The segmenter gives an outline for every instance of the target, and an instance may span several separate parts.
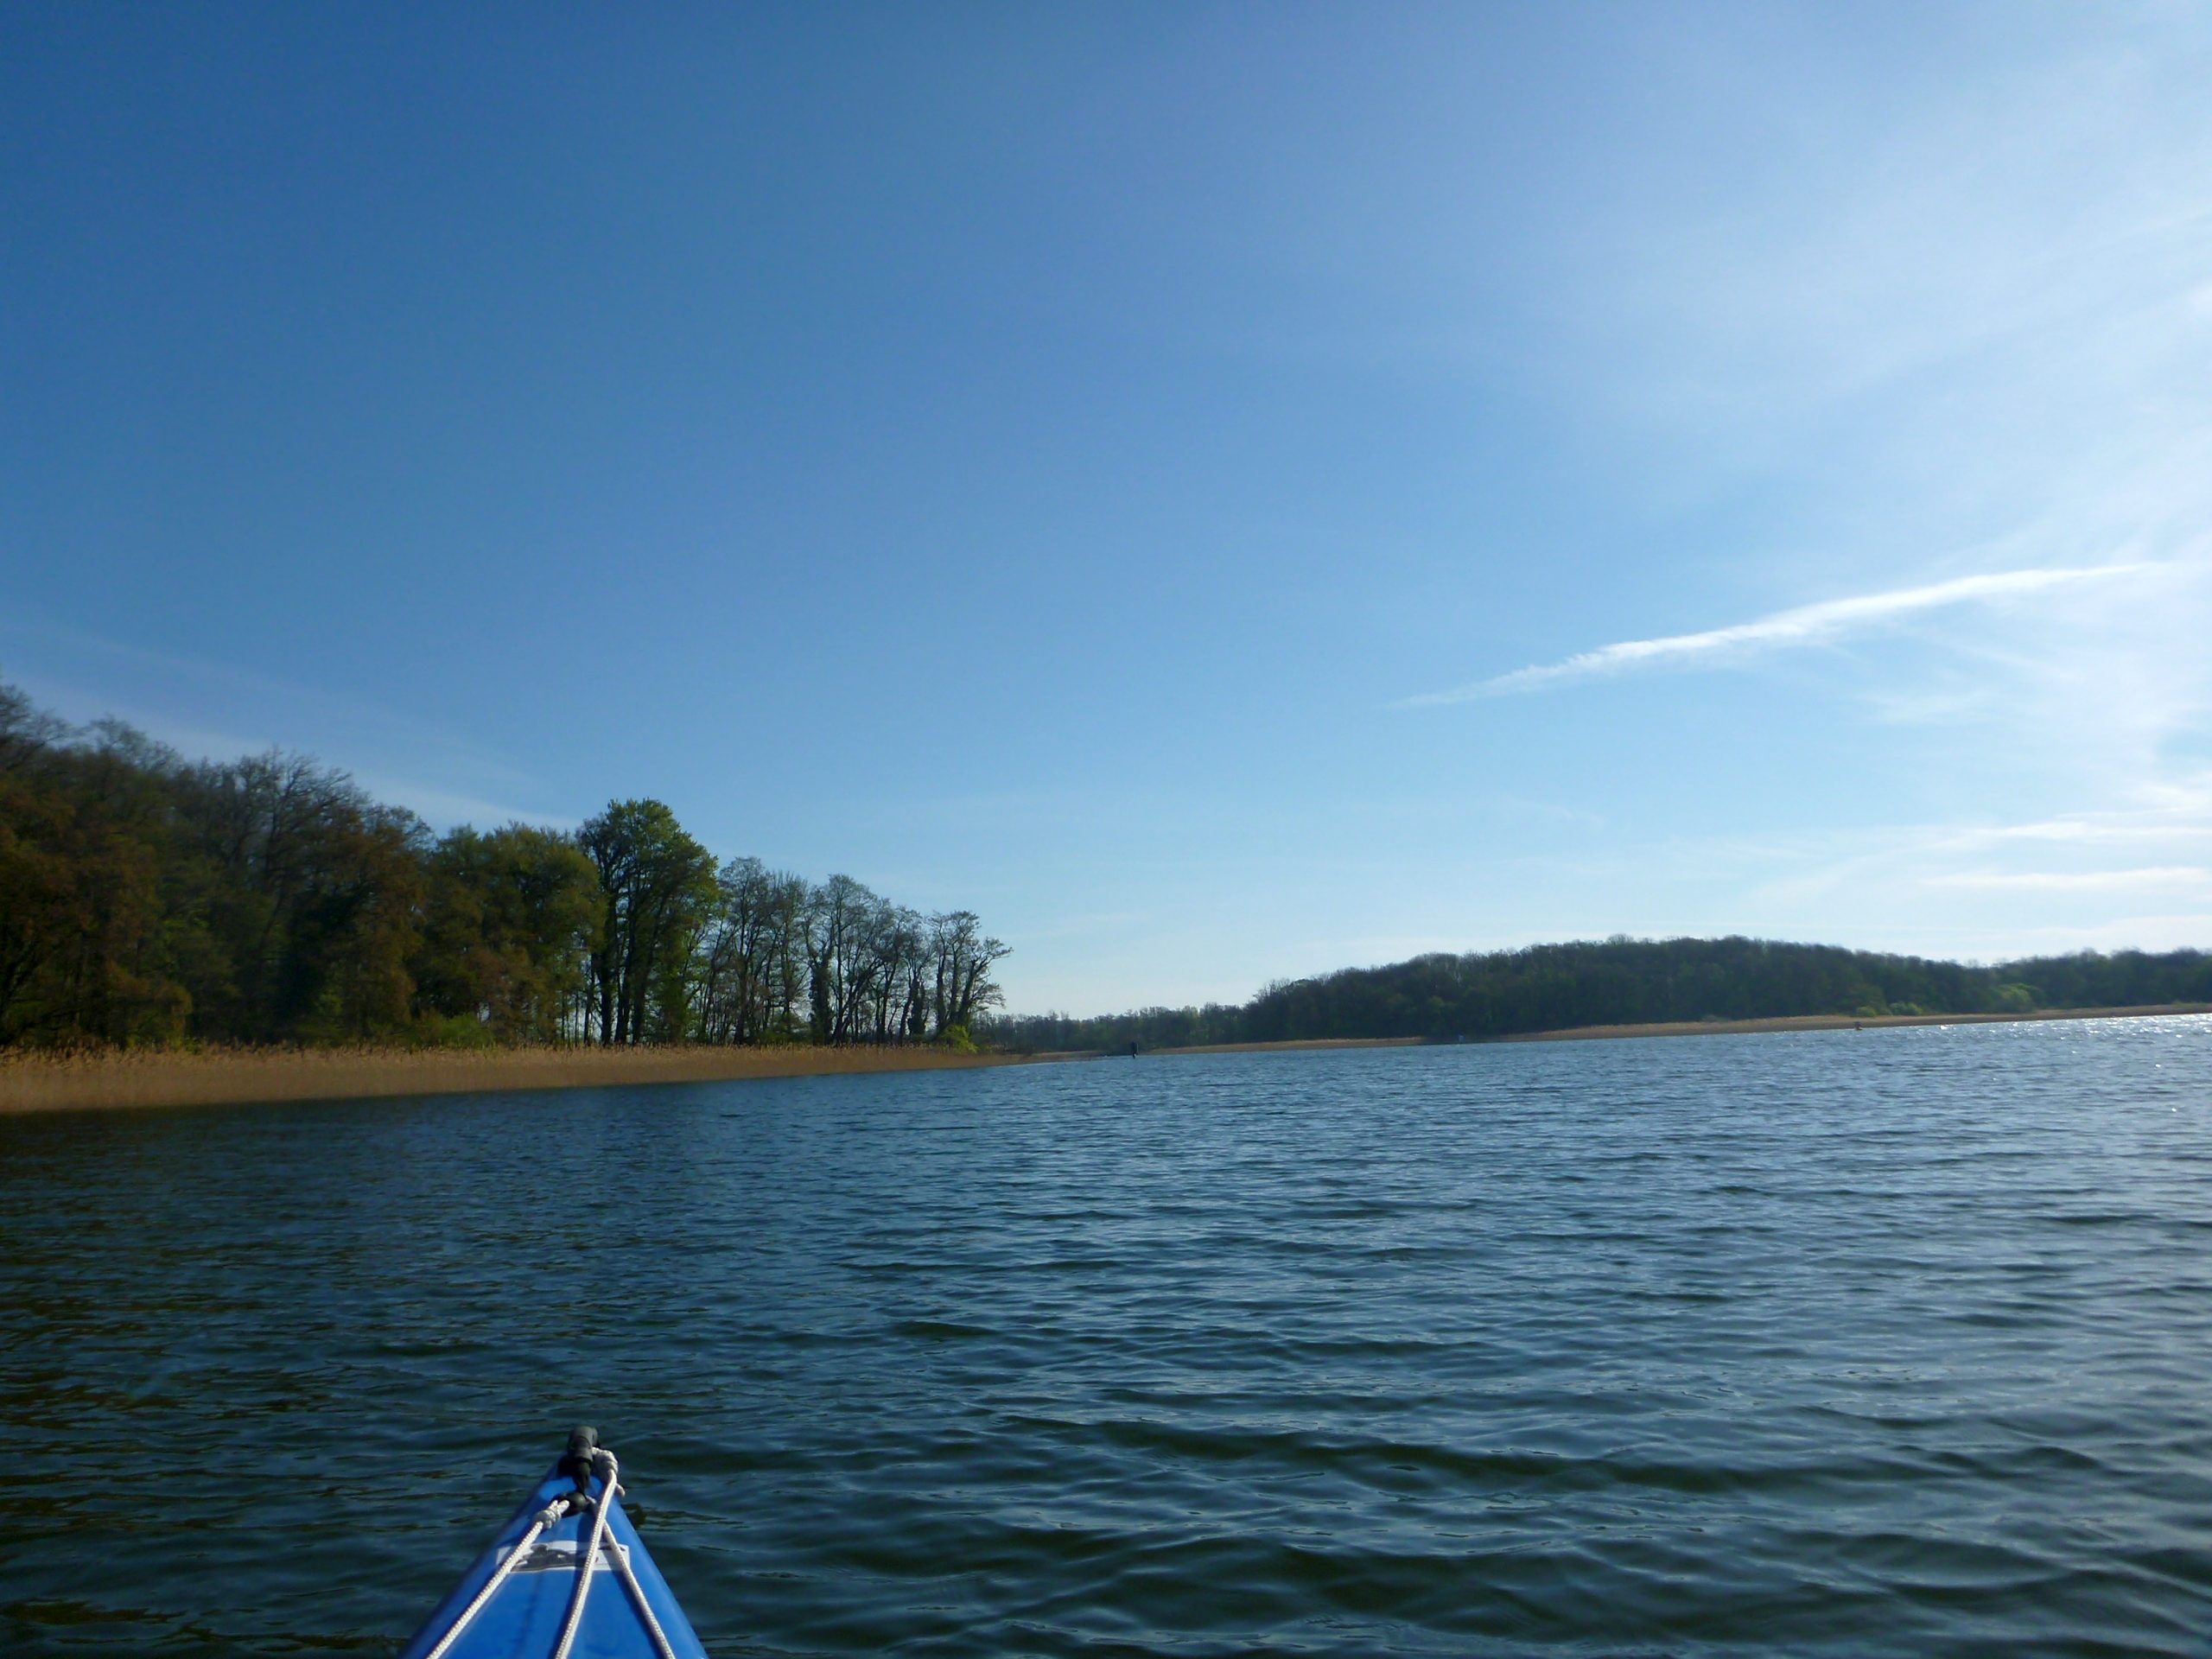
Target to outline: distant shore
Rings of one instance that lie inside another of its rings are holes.
[[[1866,1029],[1882,1027],[2029,1022],[2212,1014],[2212,1003],[2183,1003],[2111,1008],[2057,1009],[2018,1013],[1965,1013],[1857,1016],[1832,1014],[1787,1016],[1753,1020],[1605,1025],[1496,1036],[1470,1036],[1466,1045],[1600,1040],[1639,1038]],[[1198,1046],[1145,1051],[1160,1055],[1289,1052],[1309,1050],[1452,1046],[1448,1041],[1409,1038],[1298,1040]]]
[[[578,1046],[473,1051],[364,1048],[232,1050],[199,1053],[149,1051],[65,1057],[29,1055],[0,1058],[0,1115],[41,1111],[251,1103],[502,1090],[969,1068],[1053,1057],[963,1053],[922,1047],[669,1047],[603,1048]]]

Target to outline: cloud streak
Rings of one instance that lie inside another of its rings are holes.
[[[1462,686],[1405,698],[1399,707],[1437,706],[1543,690],[1567,683],[1732,657],[1743,653],[1817,642],[1919,613],[1963,605],[1994,602],[2133,575],[2161,568],[2155,563],[2131,563],[2096,566],[2031,569],[1965,576],[1926,585],[1839,599],[1787,609],[1743,623],[1696,632],[1613,643],[1549,664],[1525,667]]]
[[[2212,872],[2199,867],[2159,867],[2069,872],[1961,872],[1927,878],[1926,886],[2007,891],[2096,893],[2143,888],[2166,890],[2212,885]]]

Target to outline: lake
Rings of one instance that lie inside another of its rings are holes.
[[[634,1518],[714,1654],[2203,1654],[2212,1635],[2212,1017],[1122,1060],[988,1071],[0,1120],[0,1628],[10,1653],[390,1653],[442,1593],[582,1420],[621,1453]]]

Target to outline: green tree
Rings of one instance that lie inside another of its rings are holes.
[[[476,1020],[497,1041],[555,1041],[585,979],[587,959],[603,921],[604,895],[591,859],[564,833],[517,823],[486,833],[463,825],[444,836],[429,858],[425,914],[415,975],[418,1013],[434,1017]]]
[[[805,1027],[823,1040],[911,1039],[947,1024],[948,986],[967,982],[966,970],[931,978],[930,931],[918,917],[842,876],[819,888],[741,858],[721,870],[656,800],[613,802],[575,838],[521,824],[435,836],[410,812],[374,801],[343,772],[285,752],[196,765],[113,721],[73,728],[0,684],[0,1045],[143,1044],[186,1039],[321,1042],[459,1031],[486,1040],[790,1040]]]
[[[429,836],[412,813],[372,801],[344,772],[274,751],[237,761],[191,767],[175,781],[184,886],[193,891],[212,938],[202,963],[215,977],[194,991],[203,1034],[246,1040],[339,1040],[391,1035],[406,1028],[413,999],[408,963],[415,953]]]
[[[615,801],[580,829],[577,843],[595,868],[602,894],[601,926],[589,961],[594,1034],[607,1046],[680,1038],[687,1033],[689,976],[675,969],[688,964],[699,932],[711,913],[716,895],[715,862],[706,849],[682,830],[671,809],[655,799]]]

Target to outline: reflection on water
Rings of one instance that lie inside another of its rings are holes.
[[[0,1122],[1,1627],[13,1652],[390,1652],[583,1419],[621,1452],[638,1524],[716,1654],[1713,1653],[2203,1652],[2212,1624],[2212,1018],[1126,1061],[1019,1070]]]

